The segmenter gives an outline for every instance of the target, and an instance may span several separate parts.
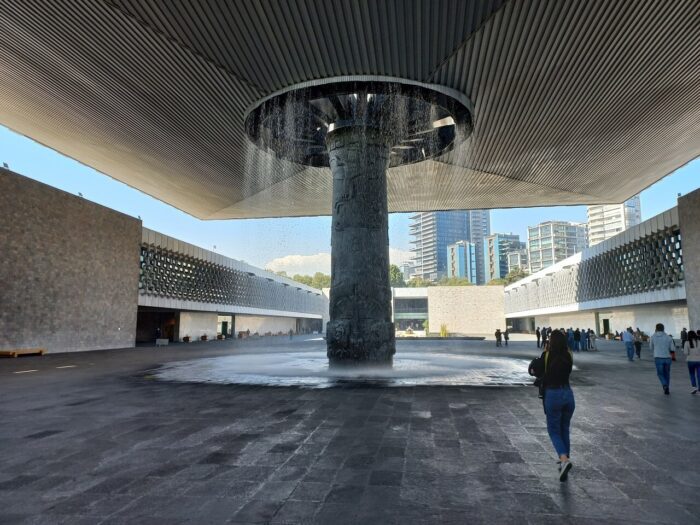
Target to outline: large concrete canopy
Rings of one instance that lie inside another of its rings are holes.
[[[332,183],[328,168],[288,167],[280,160],[252,164],[243,123],[249,109],[263,98],[294,84],[333,77],[392,77],[442,86],[462,93],[473,107],[473,133],[460,147],[436,159],[388,170],[389,211],[405,211],[618,202],[631,196],[700,154],[700,11],[697,0],[651,1],[353,0],[244,1],[208,0],[161,2],[153,0],[0,0],[0,123],[191,214],[206,219],[330,214]],[[268,167],[264,173],[244,173],[262,164]]]

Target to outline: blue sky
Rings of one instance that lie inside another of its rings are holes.
[[[262,267],[287,270],[293,273],[323,270],[330,267],[330,217],[306,218],[232,220],[224,221],[201,221],[37,143],[0,126],[0,162],[7,163],[13,171],[74,194],[81,192],[85,198],[133,216],[140,216],[145,226],[208,249],[215,247],[217,252]],[[675,205],[678,193],[687,193],[700,187],[700,159],[696,159],[641,193],[642,219],[651,217]],[[566,207],[530,208],[491,210],[491,227],[493,232],[517,232],[525,241],[527,226],[547,220],[586,221],[586,206]],[[389,223],[392,257],[397,263],[409,250],[408,214],[391,214]]]

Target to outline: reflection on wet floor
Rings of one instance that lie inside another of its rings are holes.
[[[373,385],[382,386],[488,386],[532,384],[532,379],[527,373],[528,361],[523,359],[466,355],[442,352],[405,352],[395,355],[393,367],[360,366],[337,368],[329,368],[326,352],[311,351],[307,352],[286,352],[236,355],[175,362],[164,365],[152,373],[156,378],[165,381],[224,384],[249,384],[275,386],[300,386],[314,388],[327,388],[337,386]]]

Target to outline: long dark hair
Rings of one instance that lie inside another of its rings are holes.
[[[562,332],[558,330],[554,330],[551,334],[549,340],[549,351],[552,358],[559,357],[570,358],[568,350],[568,346],[567,339],[566,335]]]

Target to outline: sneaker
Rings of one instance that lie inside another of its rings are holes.
[[[693,395],[697,394],[698,390],[697,389],[693,389],[691,392],[692,396]]]
[[[668,386],[664,386],[663,389],[664,389],[664,393],[665,395],[669,395],[670,393],[669,388]]]
[[[567,460],[561,463],[560,468],[559,478],[560,482],[566,482],[568,477],[568,474],[572,467],[572,466],[571,462]]]

